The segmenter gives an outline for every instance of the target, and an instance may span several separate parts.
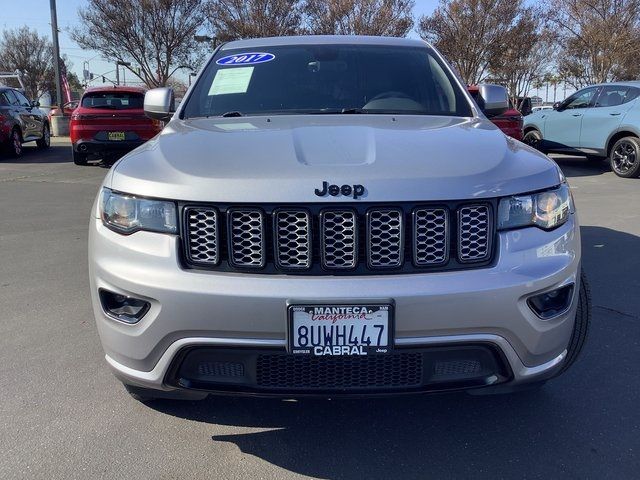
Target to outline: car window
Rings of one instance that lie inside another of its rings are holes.
[[[18,99],[13,90],[7,90],[6,89],[5,94],[7,97],[9,104],[15,106],[19,106],[20,104]]]
[[[623,103],[626,103],[635,100],[640,94],[640,89],[635,87],[629,87]]]
[[[431,50],[425,47],[333,45],[291,45],[245,50],[236,49],[219,51],[202,73],[183,110],[183,118],[219,116],[228,112],[239,112],[244,115],[315,113],[337,113],[356,110],[366,113],[387,113],[468,116],[472,115],[469,103],[454,77]]]
[[[563,109],[567,109],[588,108],[590,105],[597,90],[597,87],[587,89],[577,92],[571,96],[564,102]]]
[[[31,105],[29,101],[26,97],[19,92],[14,90],[13,92],[16,97],[18,101],[18,104],[24,107],[30,107]]]
[[[81,100],[82,107],[89,108],[125,110],[130,109],[143,109],[144,96],[142,93],[132,92],[124,92],[101,91],[97,92],[88,92]]]
[[[6,91],[2,91],[1,93],[0,91],[0,106],[7,106],[11,104],[11,101],[10,101]]]
[[[596,107],[612,107],[620,105],[625,103],[625,99],[629,89],[629,87],[625,86],[606,86],[602,88],[602,89],[594,105]]]

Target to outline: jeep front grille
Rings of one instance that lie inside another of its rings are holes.
[[[230,271],[251,270],[257,273],[279,273],[320,275],[333,274],[370,274],[382,271],[402,273],[487,266],[492,260],[495,229],[493,217],[494,202],[488,201],[480,203],[450,202],[434,206],[426,205],[369,206],[365,204],[342,206],[329,205],[291,206],[268,205],[252,207],[189,205],[182,207],[183,262],[189,267]]]

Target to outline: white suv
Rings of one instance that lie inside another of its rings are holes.
[[[148,91],[144,108],[151,118],[170,120],[161,134],[122,158],[107,175],[93,207],[89,245],[91,288],[96,321],[109,365],[136,398],[201,398],[212,392],[289,396],[423,392],[459,389],[492,392],[541,384],[572,364],[583,345],[589,320],[588,294],[580,272],[580,235],[570,191],[559,168],[545,156],[508,137],[487,120],[438,52],[422,41],[395,38],[310,36],[234,41],[218,48],[174,114],[170,88]],[[509,106],[503,87],[481,85],[479,105],[489,114],[499,113]]]

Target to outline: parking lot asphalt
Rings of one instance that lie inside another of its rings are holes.
[[[316,400],[294,401],[218,397],[195,403],[158,402],[148,407],[131,399],[107,368],[94,324],[89,299],[87,263],[87,226],[91,204],[107,168],[100,166],[77,167],[71,162],[69,144],[58,138],[47,152],[29,146],[20,160],[0,157],[0,470],[0,479],[44,478],[49,479],[245,478],[276,479],[312,477],[331,479],[523,478],[630,479],[640,474],[640,179],[619,179],[603,164],[594,166],[579,158],[557,159],[573,187],[582,225],[584,268],[590,280],[594,304],[592,330],[581,359],[565,375],[548,383],[542,390],[514,395],[479,397],[457,394],[360,400]]]

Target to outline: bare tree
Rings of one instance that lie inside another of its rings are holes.
[[[549,0],[548,7],[552,14],[551,18],[558,28],[561,48],[558,62],[559,72],[571,85],[577,88],[590,84],[618,80],[637,78],[640,73],[640,66],[637,60],[640,53],[640,0]]]
[[[364,35],[374,35],[404,37],[408,34],[414,23],[412,11],[415,3],[413,0],[304,0],[304,11],[307,18],[308,29],[309,33],[318,34]]]
[[[205,8],[210,27],[217,39],[224,41],[242,38],[247,38],[294,35],[300,32],[302,14],[299,0],[208,0]]]
[[[53,52],[51,43],[47,37],[38,35],[36,31],[25,26],[14,30],[5,30],[0,41],[0,71],[14,71],[18,69],[23,75],[23,81],[25,85],[25,92],[30,99],[38,99],[44,92],[52,90],[54,80],[53,65]]]
[[[176,71],[181,68],[190,68],[196,56],[198,47],[194,44],[194,36],[202,26],[202,21],[204,13],[202,0],[88,0],[88,7],[78,9],[82,27],[72,31],[71,36],[80,46],[98,51],[109,60],[132,63],[131,72],[138,77],[149,87],[164,86]]]
[[[418,32],[421,37],[434,44],[453,65],[457,69],[463,80],[469,84],[480,83],[488,74],[490,61],[505,48],[505,32],[510,31],[517,22],[522,9],[523,0],[440,0],[439,5],[431,15],[420,17]]]
[[[512,26],[504,34],[502,49],[493,52],[489,60],[488,68],[493,79],[507,87],[513,104],[520,107],[519,98],[527,96],[533,84],[540,84],[543,77],[553,64],[549,60],[554,58],[555,38],[551,31],[546,28],[547,19],[542,9],[535,7],[523,7]]]

